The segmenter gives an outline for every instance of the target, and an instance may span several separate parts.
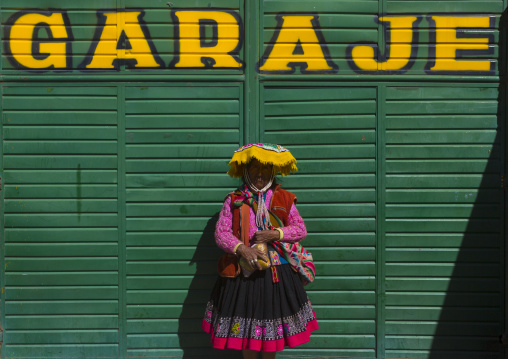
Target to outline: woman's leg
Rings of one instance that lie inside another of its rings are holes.
[[[262,359],[275,359],[276,355],[276,352],[262,352]]]
[[[256,351],[245,349],[242,350],[242,351],[244,359],[257,359],[258,357],[258,352]]]

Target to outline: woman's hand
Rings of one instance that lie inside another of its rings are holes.
[[[279,231],[275,230],[264,230],[260,231],[256,231],[253,237],[254,244],[255,243],[269,243],[279,239],[280,234]]]
[[[258,270],[262,270],[262,268],[258,261],[258,259],[260,259],[266,262],[268,262],[268,257],[267,259],[263,252],[258,249],[253,248],[246,246],[243,244],[238,247],[237,252],[240,256],[244,258],[253,268]]]

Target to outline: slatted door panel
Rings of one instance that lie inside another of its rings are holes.
[[[4,86],[2,99],[4,216],[5,272],[5,305],[4,352],[5,358],[70,356],[79,357],[101,357],[118,355],[118,266],[117,189],[117,93],[116,87],[74,86]]]
[[[501,158],[501,135],[498,131],[498,91],[496,87],[467,86],[453,87],[420,86],[388,87],[386,93],[386,288],[386,357],[437,358],[502,358],[497,338],[501,332],[502,308],[503,303],[501,258],[502,238],[502,193],[500,188]]]
[[[312,337],[311,342],[297,349],[284,352],[282,356],[302,355],[313,357],[321,355],[375,357],[375,236],[376,195],[375,191],[376,89],[367,87],[301,86],[279,86],[266,84],[262,90],[262,140],[287,146],[297,159],[299,171],[294,175],[281,179],[282,186],[296,194],[298,199],[298,208],[306,224],[309,234],[302,244],[313,253],[318,279],[306,288],[317,315],[320,328]]]
[[[201,331],[201,322],[205,306],[216,278],[216,263],[221,253],[213,240],[213,232],[225,195],[240,184],[226,175],[231,154],[241,145],[243,136],[242,93],[239,84],[216,83],[205,85],[176,84],[172,86],[135,86],[126,88],[126,190],[127,240],[127,344],[129,356],[147,354],[159,356],[210,355],[209,337]]]

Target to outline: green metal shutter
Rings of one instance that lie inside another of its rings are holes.
[[[353,87],[288,85],[265,84],[262,90],[262,140],[287,146],[297,158],[299,171],[294,175],[281,180],[283,187],[297,194],[299,210],[305,221],[309,234],[302,244],[314,254],[317,274],[317,280],[306,288],[317,315],[320,327],[307,345],[282,353],[283,358],[295,355],[316,356],[352,356],[375,357],[376,309],[375,251],[376,239],[376,175],[376,89],[372,87]]]
[[[125,173],[126,181],[127,308],[126,326],[128,355],[180,356],[185,355],[208,356],[210,352],[209,338],[200,329],[205,304],[216,279],[216,264],[221,252],[214,243],[213,234],[218,216],[224,197],[240,183],[231,179],[226,174],[231,153],[239,147],[243,137],[242,90],[239,84],[214,83],[205,85],[176,84],[172,86],[130,86],[125,89],[126,147]]]
[[[5,318],[3,354],[7,357],[118,356],[118,262],[117,195],[117,91],[115,87],[79,86],[34,86],[2,86],[3,157],[5,272],[5,312]]]
[[[500,177],[502,152],[501,135],[498,131],[498,121],[504,121],[498,114],[503,113],[497,87],[433,85],[391,87],[386,88],[386,193],[386,357],[435,358],[468,358],[501,357],[497,336],[501,333],[503,324],[502,261],[503,226],[501,218],[503,202]]]

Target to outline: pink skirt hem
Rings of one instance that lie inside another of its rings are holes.
[[[231,337],[227,338],[219,338],[215,336],[211,324],[203,320],[202,325],[202,329],[211,335],[211,342],[214,349],[229,349],[238,350],[247,349],[255,351],[273,352],[282,351],[286,347],[292,348],[310,341],[311,332],[319,328],[317,320],[315,319],[307,323],[306,330],[292,336],[274,340],[263,340],[248,338],[235,338]]]

